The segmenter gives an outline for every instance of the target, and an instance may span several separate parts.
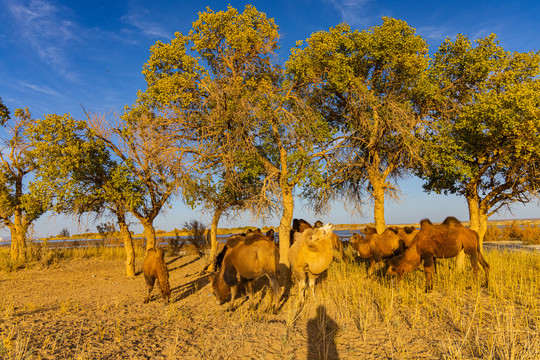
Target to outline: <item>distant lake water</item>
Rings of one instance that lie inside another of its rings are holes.
[[[123,246],[122,239],[105,239],[105,241],[98,239],[53,239],[46,241],[50,247],[71,248],[101,246]],[[540,245],[525,245],[520,241],[510,241],[506,242],[502,241],[498,241],[494,242],[484,242],[484,250],[517,250],[540,251]],[[362,232],[356,229],[354,230],[335,230],[334,232],[339,236],[342,241],[348,241],[351,236],[355,233],[360,233]],[[167,246],[174,237],[160,237],[158,236],[156,240],[158,245]],[[217,234],[218,242],[223,243],[225,242],[227,238],[235,234]],[[140,245],[145,243],[145,239],[141,237],[133,237],[134,242]],[[10,240],[4,239],[0,243],[0,247],[10,247]],[[275,234],[274,241],[278,242],[279,236],[277,231]],[[187,240],[189,236],[180,236],[180,240]],[[42,243],[41,239],[33,242],[38,243]]]

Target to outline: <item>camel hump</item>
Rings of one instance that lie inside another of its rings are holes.
[[[428,225],[432,225],[432,223],[429,219],[425,218],[427,219],[423,219],[420,221],[420,225],[422,229],[423,228]]]
[[[293,223],[292,226],[293,230],[300,232],[302,232],[307,229],[312,228],[311,224],[305,220],[303,219],[293,219]]]
[[[443,222],[444,225],[453,226],[462,226],[461,222],[456,218],[452,216],[448,216]]]
[[[417,229],[413,226],[406,226],[405,228],[404,226],[404,231],[406,234],[410,234],[414,232]]]
[[[228,248],[233,248],[241,242],[243,242],[245,238],[245,236],[243,235],[232,235],[234,236],[230,236],[226,241],[226,244]]]
[[[377,231],[375,227],[369,225],[364,228],[363,233],[366,235],[370,235],[377,234]]]
[[[262,234],[263,233],[256,233],[255,232],[248,234],[244,239],[244,244],[246,245],[250,245],[258,241],[264,240],[262,241],[267,241],[269,240],[267,236]]]

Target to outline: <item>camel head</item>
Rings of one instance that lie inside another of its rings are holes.
[[[320,228],[307,228],[304,232],[300,233],[301,232],[296,232],[294,236],[295,242],[303,238],[305,241],[314,242],[325,239],[331,239],[332,231],[335,225],[328,223]]]

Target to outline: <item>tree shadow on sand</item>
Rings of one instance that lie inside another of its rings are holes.
[[[307,324],[308,340],[308,351],[307,360],[318,359],[332,360],[339,359],[339,355],[336,347],[335,338],[339,329],[338,324],[330,317],[328,315],[324,306],[321,305],[317,307],[315,318],[309,320]]]
[[[171,289],[171,302],[177,302],[190,296],[201,290],[201,289],[211,282],[211,274],[206,274],[202,276],[189,282],[176,287]]]
[[[170,267],[170,265],[186,256],[182,255],[168,260],[166,263],[168,270],[169,273],[173,271],[177,270],[192,264],[200,260],[200,257],[197,257],[183,264],[179,265],[175,267]],[[143,273],[142,268],[137,271],[136,270],[135,276],[143,275],[141,274]]]
[[[169,272],[185,267],[194,263],[200,260],[201,258],[199,257],[197,257],[193,259],[192,260],[185,263],[177,266],[175,267],[169,268]],[[175,262],[183,258],[185,256],[179,256],[170,260],[166,263],[168,267]]]

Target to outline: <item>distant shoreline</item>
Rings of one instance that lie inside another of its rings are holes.
[[[488,220],[488,225],[501,226],[509,225],[515,223],[518,225],[540,225],[540,218],[526,218],[522,219],[494,220]],[[63,240],[78,240],[89,239],[100,240],[103,238],[97,233],[88,233],[84,234],[76,234],[69,237],[45,237],[33,239],[40,241]],[[245,232],[250,229],[254,230],[258,228],[254,226],[243,226],[245,227],[229,228],[218,228],[217,234],[222,235],[235,234]],[[188,231],[174,229],[176,230],[168,231],[156,230],[156,238],[164,237],[185,236],[189,235]],[[361,223],[359,224],[335,224],[335,230],[359,230],[368,225],[374,226],[374,223]],[[387,227],[392,226],[397,226],[401,227],[410,226],[420,227],[419,222],[411,223],[387,224]],[[277,227],[270,226],[266,226],[261,229],[264,233],[270,229],[272,229],[277,232]],[[10,239],[0,239],[0,245],[5,245],[6,243],[10,243]],[[131,234],[135,238],[139,238],[144,237],[143,232],[138,234]],[[462,221],[463,225],[469,226],[469,221]],[[109,237],[118,237],[119,236],[113,235]]]

